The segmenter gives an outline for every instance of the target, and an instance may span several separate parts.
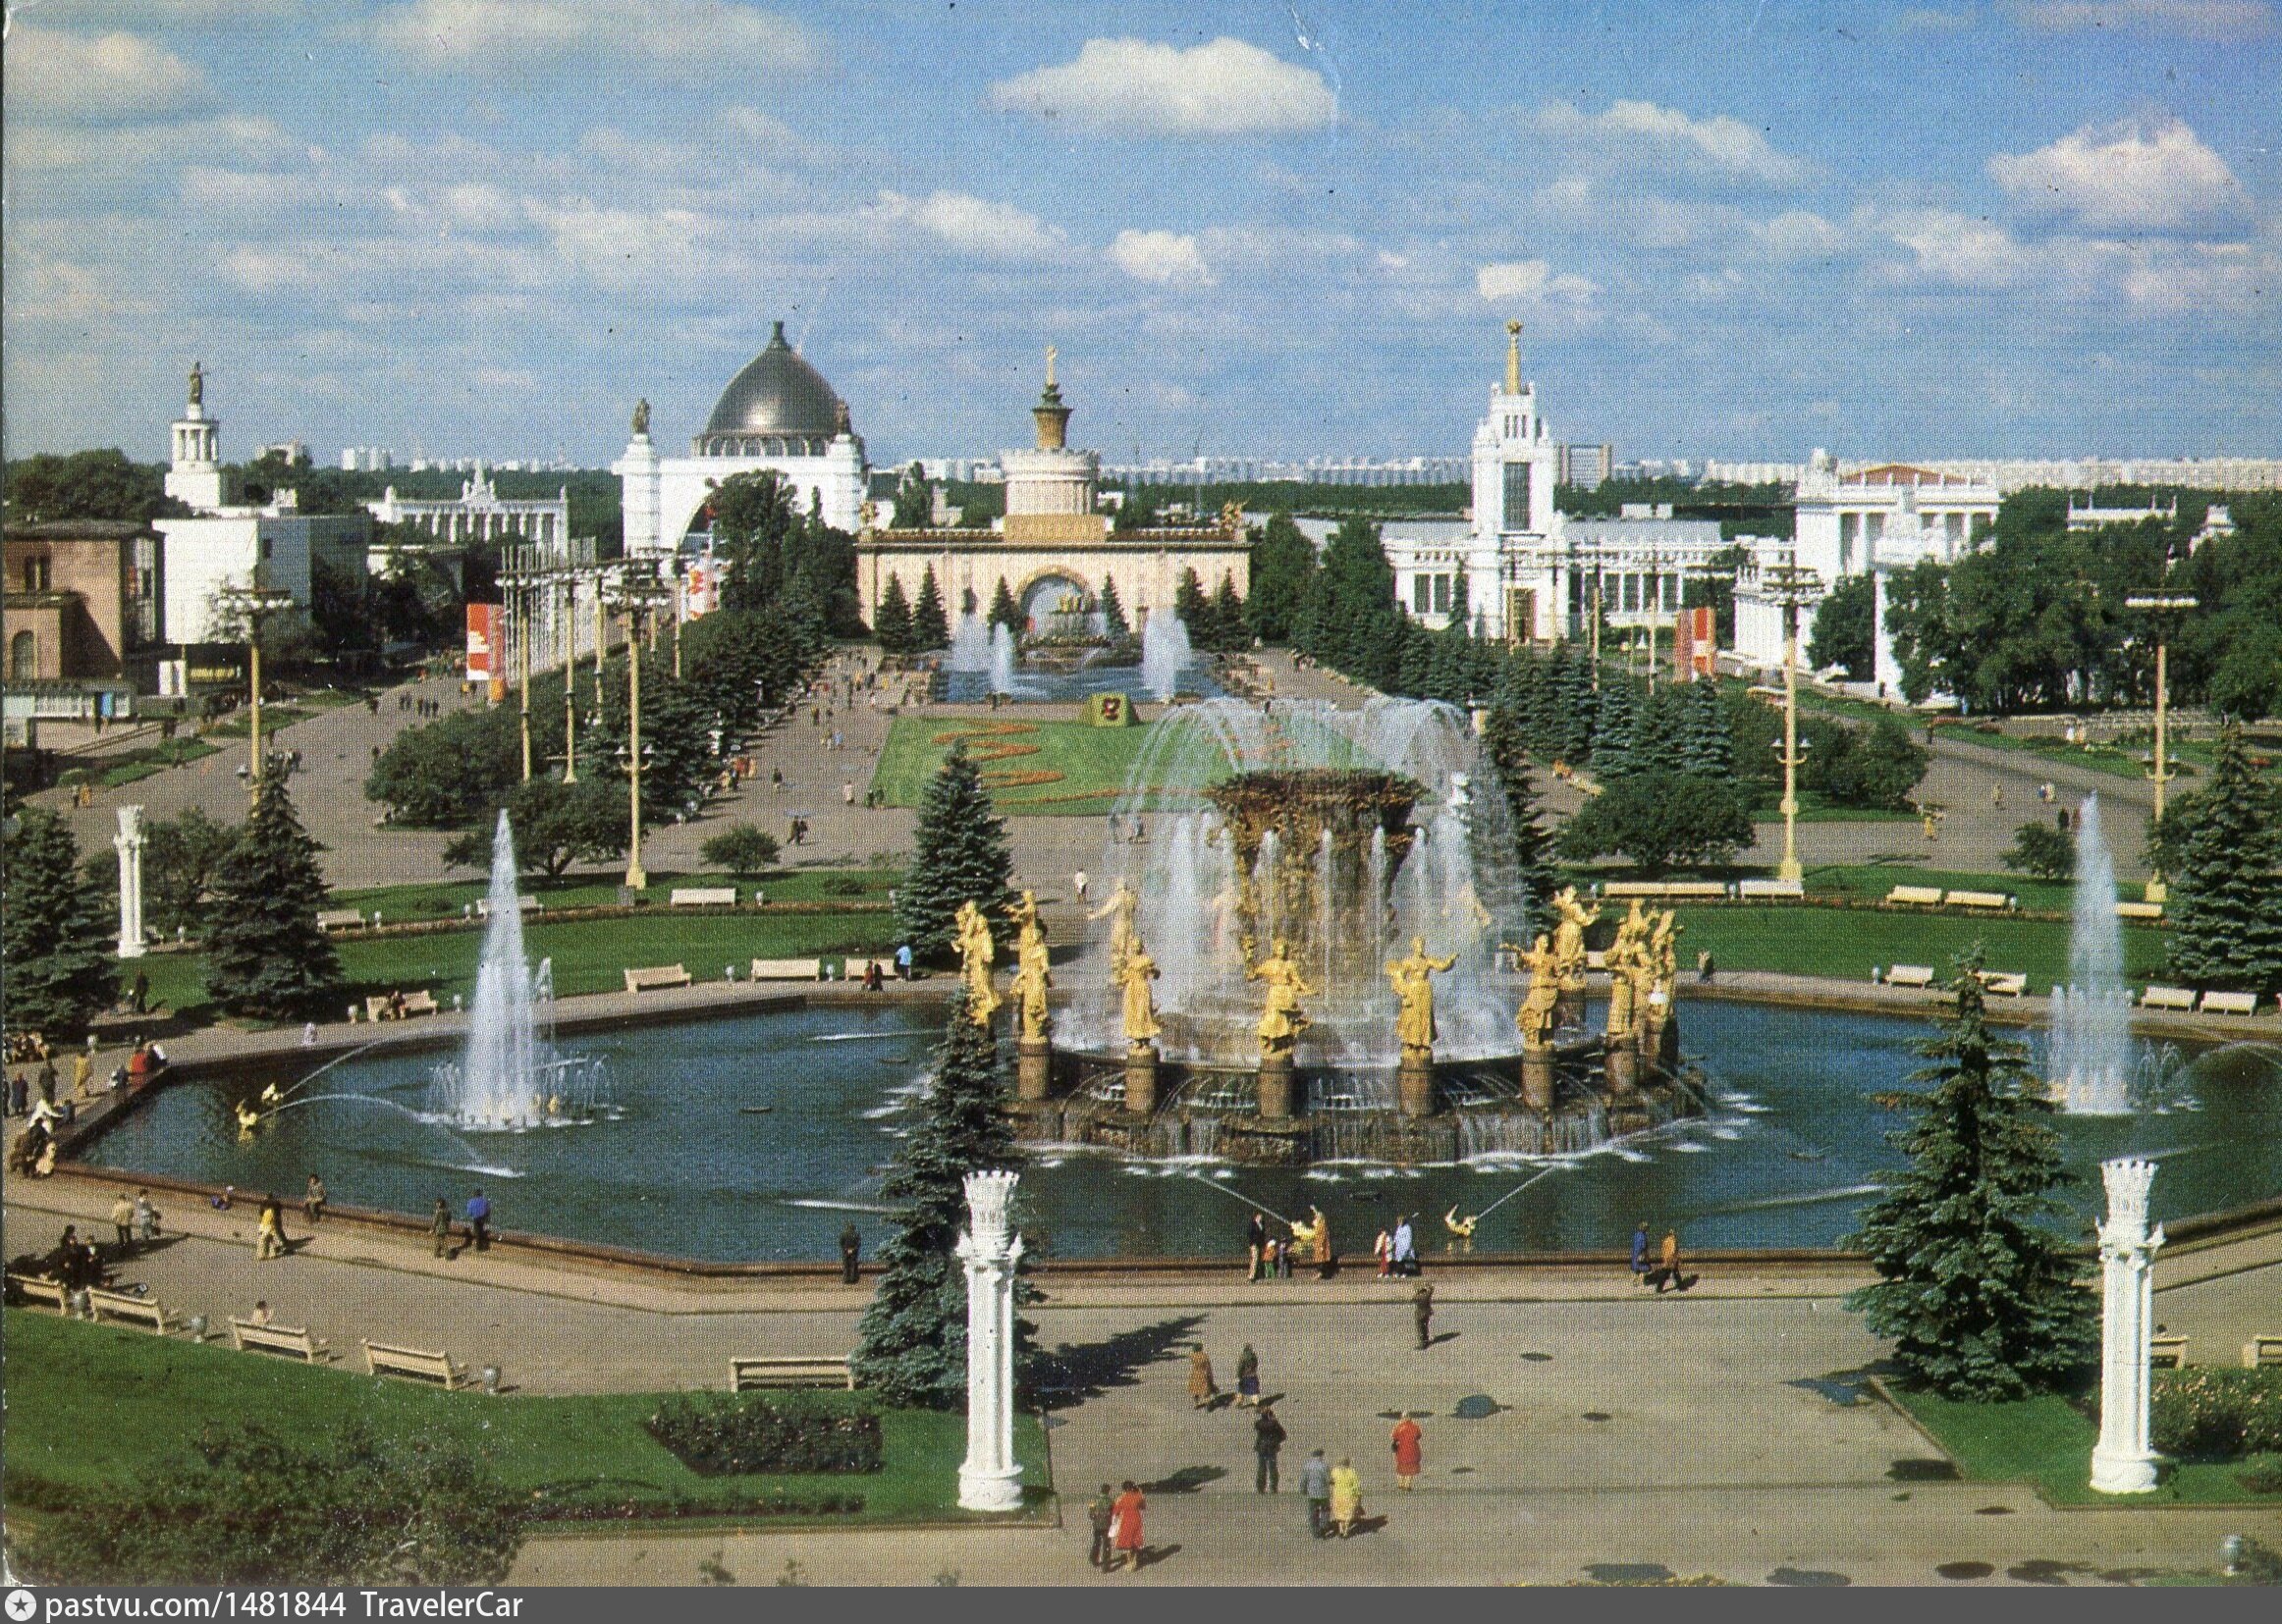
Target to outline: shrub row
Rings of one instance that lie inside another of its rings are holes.
[[[705,1475],[771,1473],[868,1473],[880,1470],[883,1454],[881,1423],[877,1412],[864,1407],[851,1410],[800,1396],[775,1397],[752,1394],[679,1395],[664,1402],[645,1424],[652,1435],[692,1470]]]
[[[2151,1442],[2162,1453],[2186,1458],[2234,1459],[2248,1454],[2282,1451],[2282,1369],[2230,1369],[2215,1367],[2191,1367],[2181,1371],[2156,1373],[2151,1397]]]

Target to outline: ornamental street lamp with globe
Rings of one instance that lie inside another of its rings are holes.
[[[2166,783],[2177,775],[2169,769],[2167,758],[2167,641],[2176,628],[2179,618],[2200,608],[2200,598],[2190,593],[2160,592],[2126,597],[2125,608],[2150,614],[2156,630],[2156,656],[2153,757],[2148,771],[2153,783],[2152,820],[2159,830],[2165,811]],[[2153,870],[2145,887],[2145,900],[2158,904],[2167,900],[2167,885],[2159,867]]]
[[[249,681],[249,743],[248,776],[249,800],[257,801],[265,775],[261,731],[262,680],[261,676],[261,636],[266,620],[295,608],[292,593],[262,586],[257,565],[247,585],[227,585],[216,594],[216,606],[225,617],[244,624],[248,652]]]
[[[642,621],[671,597],[671,590],[653,576],[647,578],[629,574],[617,583],[613,595],[614,606],[626,617],[629,692],[628,745],[623,756],[629,777],[629,852],[624,883],[628,890],[646,890],[648,880],[641,861],[641,820],[640,776],[645,753],[640,739],[640,683]]]

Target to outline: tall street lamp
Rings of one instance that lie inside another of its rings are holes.
[[[247,587],[225,587],[217,596],[217,604],[225,614],[244,621],[249,659],[249,748],[248,781],[249,802],[257,802],[265,773],[261,730],[261,703],[262,687],[260,652],[262,626],[269,618],[295,607],[291,593],[262,586],[257,564]]]
[[[576,595],[576,569],[566,569],[560,578],[564,593],[563,610],[559,622],[563,632],[562,653],[565,710],[565,769],[563,781],[566,785],[575,784],[575,695],[574,663]]]
[[[1797,566],[1794,552],[1786,554],[1784,562],[1766,570],[1763,579],[1784,614],[1784,730],[1781,747],[1785,785],[1780,808],[1783,816],[1783,852],[1776,877],[1781,881],[1803,883],[1804,873],[1796,849],[1797,771],[1802,759],[1797,736],[1797,612],[1800,607],[1820,597],[1820,581],[1815,570]]]
[[[2162,592],[2126,597],[2126,608],[2150,614],[2156,630],[2156,677],[2154,715],[2153,795],[2152,816],[2158,828],[2164,816],[2167,781],[2174,776],[2167,764],[2167,642],[2180,617],[2200,607],[2199,598],[2193,594]],[[2159,904],[2167,901],[2167,886],[2159,867],[2152,870],[2145,888],[2145,900]]]
[[[643,754],[640,732],[640,673],[643,651],[641,635],[643,618],[653,612],[670,597],[672,590],[654,577],[640,578],[630,573],[618,584],[615,596],[616,607],[626,617],[629,692],[629,726],[626,758],[629,781],[629,838],[628,860],[624,883],[628,890],[646,890],[648,880],[641,861],[641,814],[640,782]]]

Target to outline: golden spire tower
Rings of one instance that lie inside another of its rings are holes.
[[[1521,389],[1519,339],[1524,324],[1518,319],[1509,319],[1505,325],[1508,341],[1505,373],[1505,394],[1518,395]]]

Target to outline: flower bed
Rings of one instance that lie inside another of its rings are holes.
[[[2151,1397],[2151,1443],[2161,1453],[2189,1459],[2233,1460],[2255,1454],[2282,1452],[2282,1369],[2233,1369],[2200,1366],[2155,1374]]]
[[[879,1414],[865,1407],[851,1411],[805,1398],[710,1394],[669,1398],[645,1423],[646,1431],[693,1471],[706,1476],[765,1473],[869,1473],[881,1470],[883,1450]]]

